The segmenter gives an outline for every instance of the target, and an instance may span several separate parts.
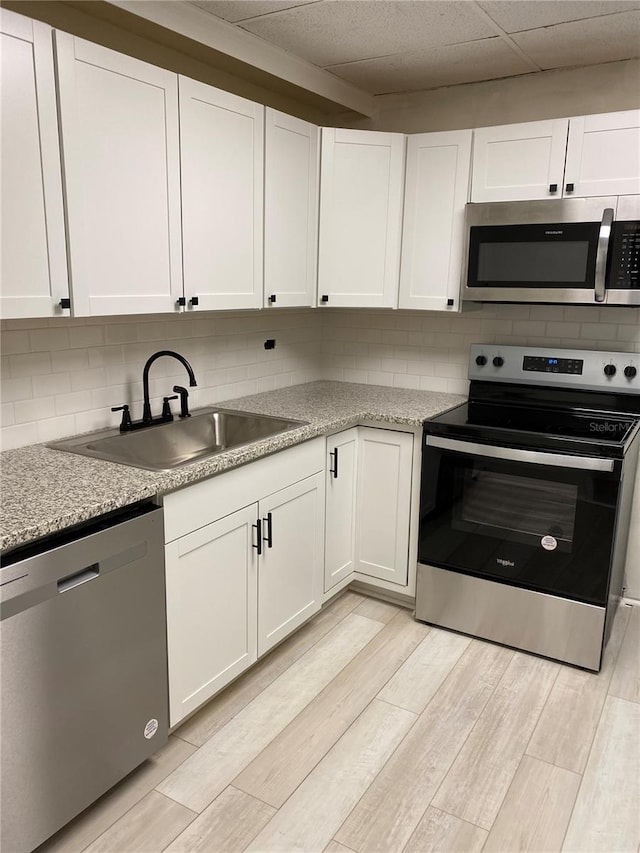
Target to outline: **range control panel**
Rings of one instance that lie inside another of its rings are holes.
[[[640,354],[634,353],[568,350],[563,349],[473,344],[471,348],[469,370],[469,379],[474,380],[579,388],[589,390],[609,390],[627,393],[640,394]]]

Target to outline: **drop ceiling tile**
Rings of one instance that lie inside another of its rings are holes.
[[[424,90],[444,86],[516,75],[531,72],[530,66],[498,37],[423,51],[417,51],[333,66],[327,69],[337,76],[373,94]]]
[[[313,2],[319,2],[319,0],[190,0],[190,4],[232,23],[306,4]]]
[[[640,55],[640,12],[631,11],[617,14],[526,31],[512,35],[514,42],[535,62],[544,70],[563,67],[592,65],[636,57]]]
[[[323,0],[323,2],[298,7],[272,15],[242,23],[243,28],[292,53],[322,67],[345,62],[469,41],[495,35],[495,29],[484,18],[473,3],[462,0]]]
[[[567,22],[632,10],[640,8],[640,3],[635,0],[623,0],[619,3],[614,0],[482,0],[479,4],[505,32],[512,33]]]

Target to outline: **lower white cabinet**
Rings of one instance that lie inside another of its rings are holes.
[[[337,477],[331,472],[327,476],[325,547],[325,592],[353,574],[374,578],[399,586],[406,586],[408,579],[408,566],[413,455],[413,434],[389,429],[358,427],[330,437],[327,442],[330,469],[335,470],[335,453],[337,449]]]
[[[166,545],[166,581],[170,716],[172,726],[200,705],[257,659],[257,587],[258,557],[252,546],[258,508],[253,504]]]
[[[321,608],[323,590],[324,536],[324,438],[287,450],[165,496],[166,578],[170,726],[176,725]]]

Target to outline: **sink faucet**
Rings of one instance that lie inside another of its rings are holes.
[[[181,355],[175,351],[164,350],[154,353],[147,361],[143,370],[143,390],[144,398],[142,424],[149,425],[153,422],[149,397],[149,373],[151,365],[159,358],[163,356],[168,356],[177,359],[185,368],[189,376],[189,386],[194,387],[198,385],[192,368],[188,361]]]

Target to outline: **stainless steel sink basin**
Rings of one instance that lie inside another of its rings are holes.
[[[304,421],[290,420],[225,409],[211,408],[195,413],[188,418],[125,433],[113,429],[48,444],[52,448],[154,471],[170,470],[195,461],[202,460],[224,451],[306,425]]]

